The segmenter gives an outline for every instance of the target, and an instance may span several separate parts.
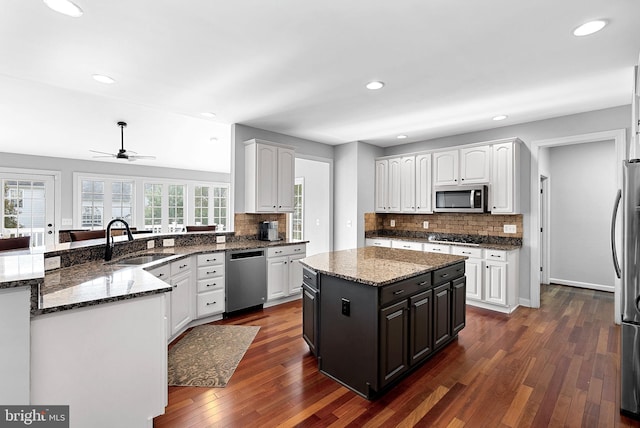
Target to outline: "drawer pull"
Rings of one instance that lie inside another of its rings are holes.
[[[445,274],[441,274],[441,278],[445,278],[449,276],[449,274],[447,273],[443,273]]]
[[[206,306],[213,305],[217,303],[216,301],[212,302],[208,302],[207,301]]]
[[[282,253],[282,251],[276,251],[273,253],[278,254]]]
[[[215,271],[207,271],[206,274],[214,274],[218,271],[213,270]]]
[[[310,279],[308,280],[313,279],[311,277],[305,274],[303,275],[304,279]]]
[[[429,281],[423,281],[417,284],[419,286],[423,286],[428,285]]]
[[[462,250],[462,254],[471,254],[471,252],[463,251]]]
[[[214,283],[212,284],[206,284],[206,287],[216,286],[218,284]]]
[[[179,269],[184,269],[182,268],[188,267],[188,264],[183,264],[185,265],[181,265],[180,264]]]
[[[213,259],[206,259],[207,262],[214,262],[218,260],[215,258]]]
[[[301,251],[301,248],[298,248],[294,249],[295,252],[297,252]]]
[[[160,273],[156,276],[159,278],[164,276],[166,274],[162,273]]]
[[[491,254],[490,256],[492,257],[499,258],[502,256],[498,255]]]
[[[399,295],[403,293],[404,293],[405,290],[403,288],[402,290],[398,290],[393,292],[393,295]]]

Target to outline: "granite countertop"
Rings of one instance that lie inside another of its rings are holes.
[[[330,252],[319,254],[305,258],[300,261],[303,265],[320,273],[372,286],[383,286],[448,266],[464,260],[467,257],[400,249],[376,247],[364,247],[355,249]]]
[[[393,240],[413,242],[434,244],[438,244],[476,248],[498,250],[509,251],[521,249],[521,246],[515,245],[491,243],[481,243],[477,244],[468,242],[447,241],[433,240],[425,238],[409,237],[383,236],[373,235],[366,237],[372,239],[378,239]]]
[[[171,286],[145,270],[161,266],[184,257],[198,254],[224,251],[263,248],[278,246],[302,244],[309,241],[274,241],[242,240],[219,244],[199,245],[157,248],[128,254],[110,262],[96,261],[77,264],[70,267],[44,272],[44,254],[8,254],[0,257],[0,288],[6,288],[27,285],[32,286],[33,303],[32,314],[41,314],[110,302],[170,291]],[[120,260],[151,253],[155,254],[163,253],[171,256],[143,265],[118,265]]]

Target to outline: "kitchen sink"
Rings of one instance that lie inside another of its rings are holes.
[[[137,256],[121,260],[113,263],[119,265],[141,265],[166,258],[175,255],[173,254],[164,253],[160,254],[149,254]]]

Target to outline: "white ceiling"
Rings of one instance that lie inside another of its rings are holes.
[[[82,18],[71,18],[52,11],[39,0],[4,0],[0,17],[0,151],[32,153],[91,159],[90,149],[113,152],[119,147],[119,119],[130,123],[125,132],[125,148],[159,157],[147,164],[223,171],[218,163],[228,163],[229,124],[238,123],[330,144],[360,141],[385,146],[627,104],[631,102],[632,72],[640,51],[640,3],[636,0],[540,0],[527,3],[509,0],[462,1],[458,0],[325,0],[321,1],[279,0],[134,0],[74,0],[84,11]],[[573,28],[597,17],[609,20],[609,25],[600,33],[580,38],[571,35]],[[96,72],[114,77],[114,85],[98,84],[90,76]],[[387,82],[384,89],[370,92],[363,85],[372,79]],[[218,114],[215,120],[200,117],[204,110]],[[499,123],[490,119],[499,113],[510,117]],[[408,134],[408,140],[396,140],[397,134]]]

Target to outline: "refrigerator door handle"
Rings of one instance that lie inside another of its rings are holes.
[[[622,191],[618,190],[615,201],[614,206],[612,217],[611,226],[611,246],[612,250],[613,262],[616,274],[618,278],[621,278],[621,269],[618,260],[616,248],[616,221],[622,195]]]

